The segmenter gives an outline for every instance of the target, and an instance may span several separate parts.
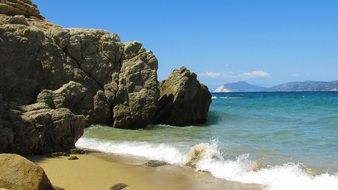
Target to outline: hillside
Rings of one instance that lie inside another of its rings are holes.
[[[270,88],[266,88],[259,86],[247,83],[248,82],[240,81],[242,82],[227,83],[222,85],[217,88],[214,92],[270,92],[277,91],[281,92],[296,91],[338,91],[338,81],[332,81],[328,82],[322,81],[308,81],[300,82],[302,81],[284,83],[279,85],[274,86]]]
[[[305,81],[303,82],[291,82],[278,85],[273,87],[268,90],[272,91],[337,91],[338,89],[338,81],[325,82],[323,81]]]
[[[266,91],[267,89],[263,87],[255,85],[250,84],[244,81],[239,81],[241,82],[227,83],[222,85],[217,88],[214,92],[257,92]]]

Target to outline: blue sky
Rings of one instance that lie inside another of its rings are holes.
[[[132,41],[136,40],[142,42],[146,48],[153,51],[159,60],[159,80],[165,79],[172,70],[183,65],[198,74],[200,80],[212,89],[219,85],[224,83],[244,80],[256,84],[270,86],[280,83],[292,81],[315,80],[338,80],[338,1],[334,0],[213,0],[119,0],[99,0],[95,1],[65,0],[52,1],[40,0],[35,1],[43,15],[49,20],[65,27],[96,28],[105,29],[118,34],[123,41]]]

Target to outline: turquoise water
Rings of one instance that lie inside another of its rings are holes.
[[[244,93],[222,94],[215,94],[210,112],[210,129],[217,138],[226,145],[229,145],[231,150],[235,155],[247,152],[255,158],[263,160],[268,163],[279,164],[287,162],[299,162],[305,164],[306,166],[319,168],[336,172],[338,168],[338,92],[297,92],[289,93]]]
[[[187,156],[194,148],[201,146],[205,147],[206,154],[197,167],[209,171],[216,177],[237,181],[251,183],[261,183],[267,185],[269,189],[289,188],[283,186],[283,180],[290,180],[284,175],[293,176],[292,180],[296,181],[300,188],[318,189],[315,186],[322,187],[327,184],[328,189],[336,185],[334,189],[338,187],[338,179],[337,175],[338,169],[338,92],[295,92],[279,93],[270,92],[268,93],[220,93],[214,94],[209,114],[209,120],[207,124],[199,126],[191,126],[183,128],[163,125],[150,126],[146,129],[140,130],[122,130],[99,126],[92,127],[86,130],[84,137],[80,139],[77,145],[84,148],[90,148],[113,153],[134,155],[151,159],[164,160],[174,164],[182,165],[186,162]],[[264,169],[257,171],[251,168],[258,163],[262,164]],[[278,183],[268,177],[275,178],[281,177]],[[303,178],[309,178],[309,183],[305,183]]]

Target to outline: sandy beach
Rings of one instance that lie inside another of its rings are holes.
[[[68,160],[68,157],[49,158],[45,157],[32,157],[30,159],[42,167],[53,184],[59,187],[65,188],[67,190],[84,190],[88,189],[93,190],[107,189],[117,183],[124,183],[128,185],[125,189],[130,190],[170,190],[174,189],[197,190],[218,190],[222,189],[237,190],[249,190],[261,189],[259,185],[244,184],[217,179],[205,172],[197,172],[190,168],[168,165],[157,167],[148,167],[144,165],[145,161],[138,159],[134,159],[99,153],[90,153],[85,155],[77,155],[78,160]]]

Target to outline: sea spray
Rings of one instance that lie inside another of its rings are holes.
[[[102,140],[91,138],[81,137],[76,144],[77,147],[92,150],[108,153],[112,153],[126,155],[136,156],[145,158],[151,160],[156,160],[165,161],[172,164],[182,165],[184,159],[183,158],[181,153],[175,148],[169,145],[165,144],[153,144],[145,142],[118,142]]]
[[[245,183],[251,183],[262,184],[266,190],[281,190],[298,189],[317,190],[321,189],[330,190],[337,190],[338,184],[338,176],[325,173],[317,175],[309,175],[301,164],[288,163],[281,165],[271,166],[261,165],[257,162],[249,159],[250,155],[246,154],[238,156],[236,160],[225,159],[222,152],[218,149],[217,141],[214,140],[210,143],[201,143],[194,146],[185,152],[172,145],[162,143],[156,144],[145,142],[131,142],[109,141],[98,139],[83,137],[76,143],[76,147],[95,150],[103,152],[136,156],[151,160],[159,160],[182,166],[187,165],[193,166],[198,171],[208,171],[214,176],[218,178]]]
[[[212,143],[202,143],[191,147],[187,154],[185,156],[185,165],[195,168],[196,168],[196,164],[203,160],[223,160],[223,158],[222,153],[218,150],[217,145],[217,141],[213,139]]]

